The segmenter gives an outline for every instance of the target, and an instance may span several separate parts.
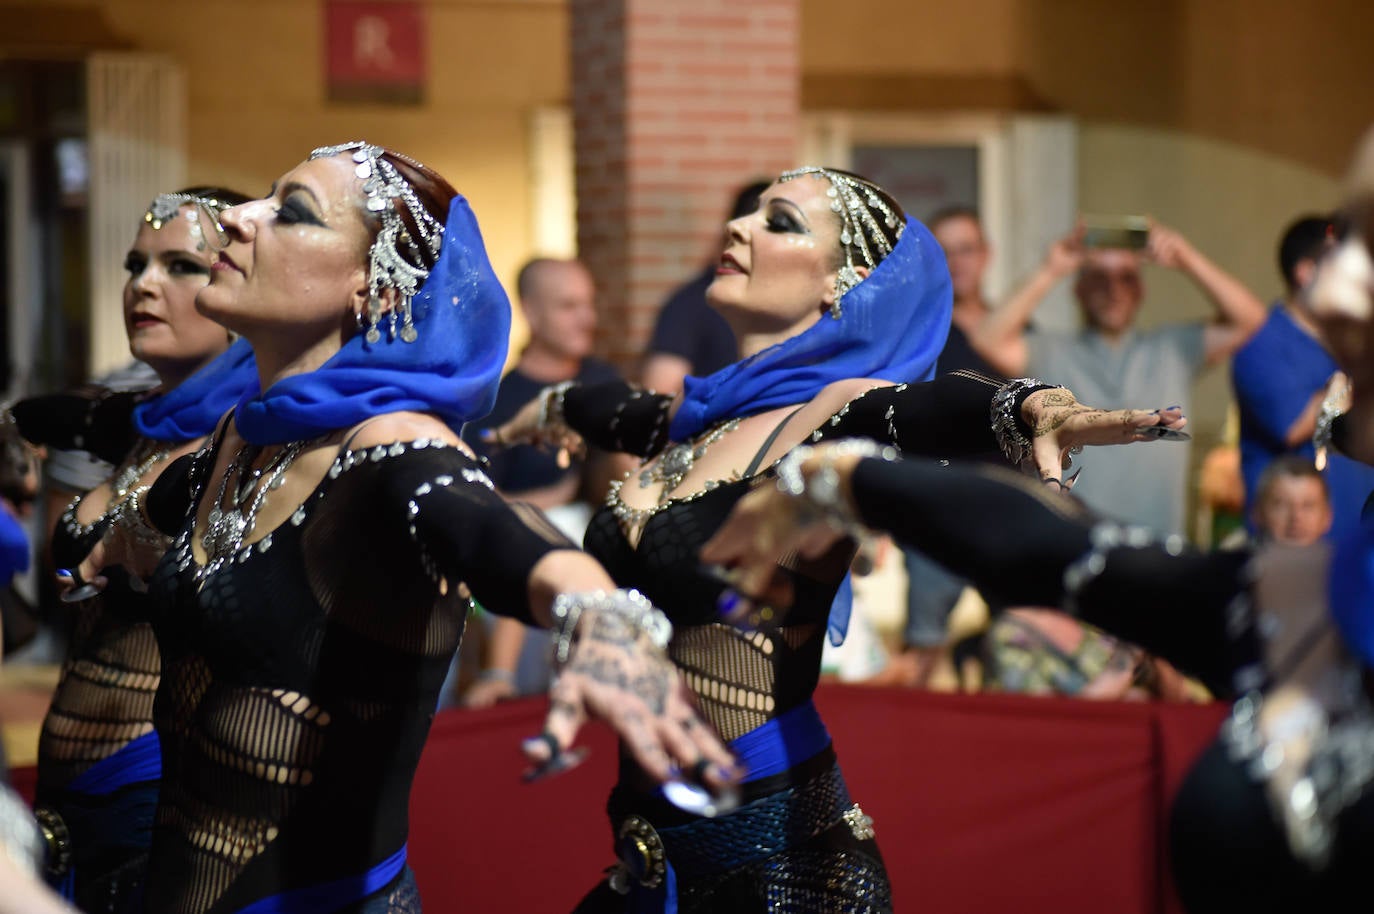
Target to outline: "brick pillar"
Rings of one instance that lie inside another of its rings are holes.
[[[600,350],[633,377],[665,295],[718,253],[724,219],[736,188],[750,179],[772,176],[793,165],[799,130],[799,0],[571,0],[571,47],[579,253],[598,280],[601,306]]]

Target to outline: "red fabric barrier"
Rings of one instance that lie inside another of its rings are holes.
[[[1191,762],[1212,738],[1225,708],[993,696],[949,696],[900,690],[825,686],[816,699],[833,735],[852,795],[872,817],[892,877],[898,911],[958,914],[1004,910],[1092,914],[1173,914],[1179,910],[1168,885],[1162,847],[1167,805]],[[605,727],[588,726],[583,740],[593,751],[584,766],[542,784],[520,784],[519,741],[540,730],[545,703],[531,699],[482,711],[445,712],[434,723],[412,794],[410,851],[427,912],[435,914],[566,913],[612,861],[604,803],[614,775],[615,745]],[[16,771],[15,786],[32,785],[31,772]]]

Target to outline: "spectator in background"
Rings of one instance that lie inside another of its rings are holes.
[[[993,310],[984,298],[983,285],[991,254],[977,211],[970,206],[956,205],[936,211],[926,223],[944,251],[951,276],[953,297],[950,333],[937,365],[937,374],[966,368],[992,375],[1009,375],[1017,353],[1001,351],[1015,348],[1005,345],[989,347],[990,351],[981,351],[974,342],[978,329]]]
[[[1310,458],[1290,454],[1280,456],[1270,461],[1258,480],[1252,506],[1253,523],[1260,540],[1295,546],[1312,545],[1325,537],[1332,527],[1333,513],[1327,482]]]
[[[738,353],[734,335],[726,321],[706,304],[705,291],[715,279],[719,259],[712,259],[697,275],[674,291],[661,308],[646,354],[642,372],[642,386],[655,392],[675,394],[682,390],[684,376],[706,376],[736,361]],[[739,188],[728,219],[732,220],[756,211],[760,195],[772,182],[759,180]]]
[[[1214,320],[1164,324],[1148,330],[1136,330],[1136,320],[1144,297],[1140,252],[1122,248],[1085,248],[1080,227],[1052,245],[1042,265],[1014,295],[983,322],[973,342],[980,350],[1009,352],[1008,374],[1043,374],[1070,388],[1082,400],[1110,408],[1149,400],[1182,407],[1187,414],[1193,381],[1203,368],[1231,356],[1265,322],[1264,304],[1243,285],[1195,248],[1178,231],[1152,223],[1143,259],[1186,274],[1215,307]],[[1110,455],[1096,454],[1082,462],[1085,470],[1073,491],[1094,509],[1119,520],[1148,527],[1165,534],[1186,532],[1185,511],[1190,448],[1176,445],[1125,449]],[[1037,306],[1058,282],[1077,271],[1074,290],[1083,318],[1083,328],[1074,332],[1042,331],[1023,333]]]
[[[1322,405],[1339,369],[1320,339],[1317,329],[1300,298],[1316,273],[1318,260],[1334,242],[1336,231],[1331,218],[1322,216],[1305,216],[1294,221],[1285,231],[1279,246],[1278,258],[1286,295],[1274,304],[1264,325],[1234,357],[1232,380],[1240,417],[1241,467],[1245,485],[1247,516],[1252,533],[1258,530],[1257,500],[1261,477],[1272,461],[1283,455],[1301,455],[1309,464],[1317,457],[1313,439]],[[1334,519],[1330,527],[1335,537],[1353,528],[1374,485],[1374,469],[1333,452],[1327,452],[1323,461]]]
[[[482,442],[481,431],[501,425],[544,387],[566,381],[594,384],[620,377],[614,366],[591,356],[597,323],[595,280],[581,261],[540,258],[529,261],[517,275],[517,294],[529,327],[530,339],[514,368],[501,381],[495,406],[486,418],[465,428],[464,439],[490,462],[489,474],[499,491],[508,498],[540,507],[564,534],[580,544],[591,510],[589,502],[601,500],[609,455],[594,454],[585,459],[525,445],[493,449]],[[545,691],[548,686],[547,632],[539,631],[531,639],[519,619],[495,618],[483,665],[474,685],[464,693],[464,704],[481,707],[508,697]]]
[[[973,335],[992,310],[983,297],[983,286],[991,252],[975,209],[959,204],[936,211],[926,223],[945,254],[951,278],[953,303],[949,334],[937,364],[937,374],[966,369],[999,376],[1008,357],[1000,352],[980,353],[972,343]],[[901,547],[907,579],[906,599],[907,621],[902,634],[902,649],[891,657],[882,671],[869,680],[870,684],[929,687],[932,675],[948,653],[949,616],[964,594],[967,582],[913,549]]]

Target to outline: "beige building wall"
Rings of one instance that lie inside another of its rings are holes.
[[[567,10],[562,0],[445,0],[428,4],[428,78],[423,105],[335,104],[326,101],[323,4],[317,0],[237,0],[221,3],[144,0],[43,0],[43,9],[68,11],[75,17],[98,16],[126,50],[162,52],[181,64],[187,76],[188,180],[221,184],[261,195],[279,175],[304,158],[313,147],[361,138],[393,147],[435,167],[469,198],[479,218],[498,275],[512,286],[517,267],[532,251],[529,126],[534,109],[566,102]]]

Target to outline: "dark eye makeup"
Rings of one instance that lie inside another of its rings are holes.
[[[303,224],[308,225],[322,225],[320,221],[308,207],[293,194],[287,197],[276,211],[276,218],[279,223],[289,225]]]

